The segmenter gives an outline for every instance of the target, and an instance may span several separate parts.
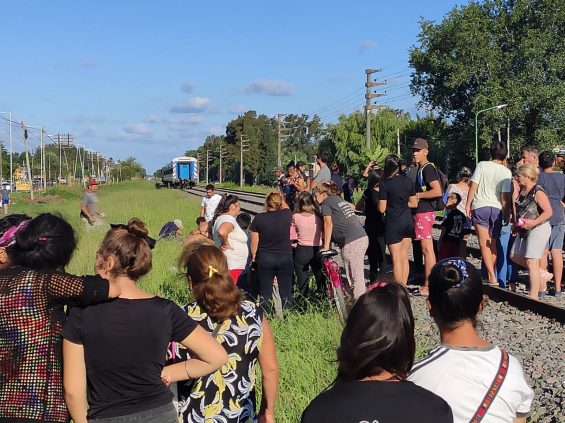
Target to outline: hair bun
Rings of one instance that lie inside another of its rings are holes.
[[[441,268],[440,274],[442,278],[445,282],[445,289],[449,289],[456,285],[460,284],[462,281],[462,274],[456,266],[452,264],[447,264]]]
[[[140,219],[136,218],[131,218],[128,222],[128,232],[141,238],[146,238],[148,235],[148,231],[144,223]]]

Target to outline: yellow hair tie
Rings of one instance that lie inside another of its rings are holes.
[[[212,266],[210,265],[208,266],[209,270],[208,277],[210,277],[216,273],[219,273],[219,271],[215,268]]]

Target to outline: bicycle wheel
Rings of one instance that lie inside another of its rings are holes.
[[[334,303],[337,311],[338,317],[339,315],[341,321],[344,323],[346,322],[348,316],[348,312],[346,306],[346,297],[344,291],[343,286],[340,285],[336,287],[333,287],[334,299]]]

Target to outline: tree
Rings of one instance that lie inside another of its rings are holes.
[[[410,49],[410,64],[415,70],[411,83],[412,92],[422,97],[421,104],[442,118],[449,118],[458,130],[456,137],[462,141],[461,147],[468,152],[473,151],[475,112],[506,102],[509,107],[500,111],[493,110],[480,116],[479,128],[483,148],[491,142],[499,130],[510,120],[512,144],[515,152],[524,144],[535,144],[544,149],[553,146],[563,139],[565,119],[565,45],[562,39],[565,29],[565,11],[560,0],[487,0],[454,8],[440,24],[425,20],[420,23],[419,45]]]

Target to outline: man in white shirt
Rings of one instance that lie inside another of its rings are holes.
[[[203,196],[201,205],[200,216],[204,217],[208,223],[213,219],[217,207],[222,197],[221,195],[215,193],[215,188],[212,184],[206,185],[206,196]]]

